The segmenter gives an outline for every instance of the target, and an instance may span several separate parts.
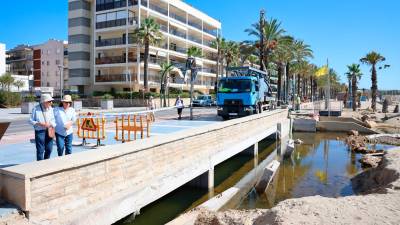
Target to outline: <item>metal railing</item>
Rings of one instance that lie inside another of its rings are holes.
[[[188,35],[188,40],[190,40],[197,43],[202,44],[202,40],[198,38],[191,35]]]
[[[126,44],[126,43],[125,39],[121,37],[122,38],[112,38],[108,39],[96,40],[96,47],[102,47],[106,46],[121,45]]]
[[[108,20],[110,21],[97,22],[96,25],[96,29],[101,29],[113,27],[122,26],[126,25],[126,18],[122,18],[124,19]],[[137,18],[135,17],[131,17],[127,19],[130,26],[131,25],[137,24]]]
[[[169,16],[171,17],[169,18],[172,18],[181,22],[185,24],[186,24],[186,18],[183,18],[183,17],[171,12],[170,12]]]
[[[168,16],[168,10],[167,10],[163,8],[158,6],[151,3],[149,4],[149,8],[164,15]]]
[[[181,32],[175,29],[170,29],[170,34],[172,34],[176,36],[181,37],[185,39],[186,39],[186,33]]]
[[[171,46],[170,44],[170,50],[171,50],[181,53],[186,54],[187,52],[187,48],[180,47],[176,46]]]
[[[217,36],[217,30],[213,30],[203,29],[204,32],[210,34],[214,36]]]
[[[189,25],[198,29],[201,31],[202,29],[202,25],[196,23],[191,21],[188,21],[188,23]]]
[[[125,63],[126,61],[126,57],[124,56],[113,56],[111,57],[104,57],[96,58],[96,65],[107,64]],[[137,61],[136,58],[132,57],[128,57],[128,62],[135,62]]]
[[[214,73],[215,74],[216,73],[216,69],[212,68],[202,68],[201,71],[203,72],[210,73]]]
[[[114,9],[119,8],[126,7],[126,5],[127,1],[125,0],[117,0],[119,1],[115,1],[106,3],[101,3],[97,2],[96,6],[96,10],[97,12],[101,11]],[[138,4],[138,0],[128,0],[128,5],[131,6],[136,5]]]
[[[130,75],[124,74],[109,74],[107,75],[96,75],[95,80],[97,82],[126,82],[130,81],[129,76]],[[136,76],[132,76],[132,78],[137,78],[136,77]],[[132,79],[133,82],[134,79]]]

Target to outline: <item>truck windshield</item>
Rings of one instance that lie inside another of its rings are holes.
[[[197,100],[207,100],[208,98],[208,96],[199,96],[198,95]]]
[[[250,92],[251,90],[251,81],[246,79],[241,80],[237,79],[233,79],[229,80],[230,79],[226,80],[221,80],[219,84],[218,91],[218,92],[223,93],[231,93]]]

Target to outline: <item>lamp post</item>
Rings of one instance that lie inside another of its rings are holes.
[[[60,65],[58,67],[60,71],[60,99],[64,98],[63,97],[63,74],[64,66]]]

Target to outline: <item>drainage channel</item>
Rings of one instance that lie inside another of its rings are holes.
[[[131,215],[115,223],[117,225],[157,225],[164,224],[172,220],[181,214],[197,206],[218,194],[233,186],[257,166],[257,164],[267,158],[276,148],[276,143],[274,139],[275,134],[259,142],[259,153],[257,158],[243,152],[215,166],[214,171],[214,189],[210,191],[203,189],[185,185],[172,192],[160,199],[141,209],[139,215]]]

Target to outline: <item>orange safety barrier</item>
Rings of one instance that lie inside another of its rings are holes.
[[[143,139],[144,137],[144,132],[146,132],[146,138],[150,137],[150,123],[154,120],[154,116],[149,114],[145,115],[122,115],[119,117],[117,116],[114,122],[116,127],[116,129],[115,140],[124,142],[128,142],[132,141],[131,135],[133,132],[133,140],[137,140],[137,132],[140,132],[140,138]],[[121,133],[121,136],[118,134]]]
[[[106,136],[105,129],[105,125],[106,121],[104,117],[100,118],[98,117],[94,118],[89,116],[93,116],[96,114],[88,113],[85,118],[78,118],[77,121],[77,134],[79,138],[82,138],[82,144],[86,146],[86,139],[96,139],[97,141],[97,146],[101,145],[101,140],[105,140]]]

